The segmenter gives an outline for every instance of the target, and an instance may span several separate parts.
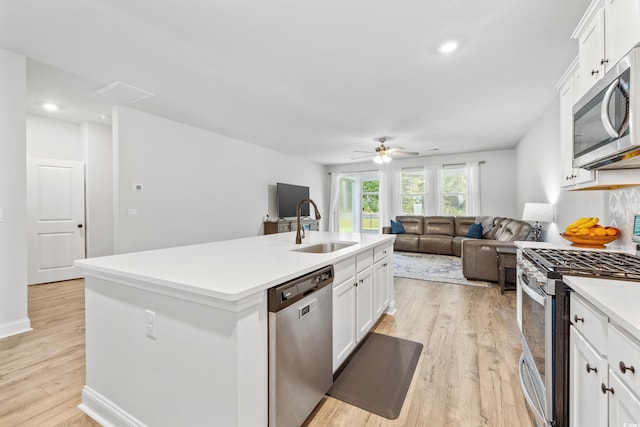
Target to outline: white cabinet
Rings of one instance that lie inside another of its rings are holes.
[[[393,248],[389,243],[370,250],[365,251],[352,258],[334,264],[333,305],[333,368],[334,372],[342,365],[357,345],[371,329],[383,313],[392,302],[392,274],[391,263]]]
[[[572,326],[570,330],[570,408],[570,425],[574,427],[601,427],[607,425],[607,396],[601,392],[601,383],[607,383],[608,364],[607,360],[603,358],[589,345],[584,337]]]
[[[580,63],[579,70],[581,77],[581,82],[578,88],[578,98],[585,94],[593,85],[635,45],[640,41],[640,2],[636,0],[593,0],[571,37],[578,39]]]
[[[605,14],[605,39],[606,57],[609,66],[613,66],[634,46],[640,41],[640,2],[637,0],[605,0],[604,8]]]
[[[569,373],[570,381],[569,393],[570,411],[570,425],[574,427],[593,426],[629,426],[640,425],[640,351],[640,342],[621,328],[609,322],[607,316],[574,293],[571,297],[571,312]]]
[[[581,77],[577,95],[578,99],[588,91],[594,84],[598,80],[604,76],[608,62],[606,58],[605,45],[605,13],[601,4],[595,7],[596,2],[593,2],[579,26],[574,35],[578,37],[579,55],[579,72]]]
[[[391,257],[392,249],[391,245],[374,248],[374,314],[376,319],[380,317],[388,306],[390,302],[392,278]]]
[[[636,426],[640,425],[640,402],[635,394],[631,391],[618,379],[617,375],[610,369],[609,376],[609,390],[605,390],[608,396],[609,416],[609,421],[608,426]]]
[[[369,332],[375,322],[374,313],[374,286],[373,267],[371,265],[362,271],[357,273],[356,280],[356,338],[358,342]]]

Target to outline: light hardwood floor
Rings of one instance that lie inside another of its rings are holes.
[[[374,331],[420,342],[425,345],[400,416],[397,420],[388,420],[329,397],[324,399],[307,421],[307,426],[497,426],[532,426],[519,386],[517,363],[521,348],[515,318],[515,296],[512,292],[501,295],[498,288],[484,288],[395,278],[397,310],[396,316],[384,316]],[[0,340],[0,426],[93,426],[98,425],[77,409],[84,380],[84,292],[82,279],[29,287],[29,315],[34,331]],[[216,425],[214,419],[206,425]]]

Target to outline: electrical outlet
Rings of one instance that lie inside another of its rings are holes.
[[[145,321],[146,335],[151,338],[156,338],[156,331],[157,323],[156,312],[149,310],[145,310]]]

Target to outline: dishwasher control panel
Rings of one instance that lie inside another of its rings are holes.
[[[279,311],[300,300],[306,296],[332,283],[334,275],[333,265],[330,265],[291,280],[268,290],[268,311],[273,312]]]

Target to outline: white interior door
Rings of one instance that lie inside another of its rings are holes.
[[[30,158],[27,173],[28,225],[29,234],[28,247],[28,283],[34,284],[73,279],[81,276],[79,270],[73,266],[73,260],[85,258],[84,195],[84,163],[75,161]]]

